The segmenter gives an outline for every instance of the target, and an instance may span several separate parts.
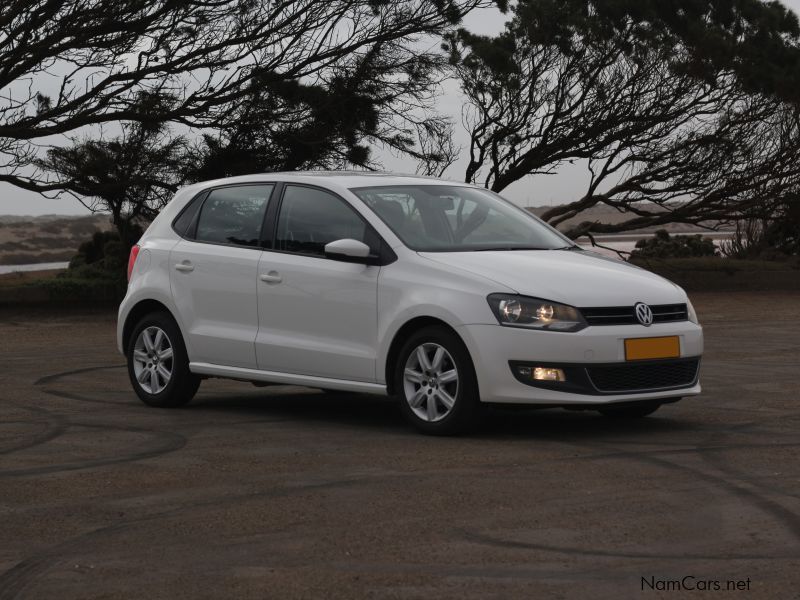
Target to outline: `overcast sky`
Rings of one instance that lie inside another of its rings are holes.
[[[523,206],[535,206],[559,204],[575,199],[586,188],[587,174],[582,165],[565,165],[554,175],[530,177],[505,189],[503,195]],[[8,184],[0,183],[0,214],[32,215],[51,214],[84,214],[88,211],[76,200],[68,196],[55,199],[49,199],[35,193],[25,191]],[[444,83],[444,92],[439,101],[438,109],[442,113],[450,116],[455,120],[456,142],[462,149],[462,156],[468,151],[468,137],[461,124],[461,116],[463,101],[456,82],[450,81]],[[506,17],[496,10],[487,9],[469,14],[464,23],[467,28],[478,33],[492,34],[501,30]],[[414,173],[415,161],[396,157],[379,151],[377,155],[387,170]],[[452,166],[445,176],[450,179],[463,181],[465,162],[464,158]],[[800,12],[800,0],[783,0],[784,4],[796,12]]]

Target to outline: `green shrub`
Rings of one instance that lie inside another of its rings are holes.
[[[780,262],[762,260],[732,259],[721,257],[703,257],[669,258],[664,259],[656,258],[631,257],[629,262],[643,268],[664,274],[669,274],[677,272],[723,272],[728,274],[762,272],[769,271],[779,272],[796,271],[800,270],[800,257],[794,257],[788,260]]]
[[[712,239],[703,237],[699,234],[691,235],[680,235],[672,236],[665,230],[658,230],[652,238],[641,239],[636,242],[635,248],[631,254],[631,258],[674,258],[707,257],[718,256],[718,251]]]
[[[765,240],[769,248],[773,249],[774,254],[789,256],[800,256],[800,199],[794,197],[791,201],[787,201],[778,213],[778,217],[772,222],[765,233]]]
[[[96,225],[93,221],[85,219],[76,219],[69,222],[68,227],[69,230],[73,236],[82,236],[91,234],[97,229]]]
[[[70,261],[70,268],[97,263],[103,260],[105,257],[104,251],[106,243],[113,240],[119,240],[119,236],[117,232],[113,231],[95,231],[90,239],[79,246],[77,255]]]
[[[126,269],[129,249],[121,242],[117,230],[109,231],[95,231],[91,239],[81,244],[76,255],[71,259],[68,269],[61,276],[62,278],[97,279],[106,279],[116,281],[124,281],[126,276]]]

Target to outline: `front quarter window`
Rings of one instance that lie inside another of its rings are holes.
[[[379,254],[379,240],[373,229],[355,211],[336,195],[321,189],[298,185],[287,185],[279,211],[275,249],[281,251],[316,256],[325,256],[325,246],[330,242],[348,238],[363,242],[369,246],[372,254]]]

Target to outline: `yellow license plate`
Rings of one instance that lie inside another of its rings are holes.
[[[627,361],[667,358],[675,358],[680,357],[680,345],[679,336],[668,336],[664,337],[642,338],[625,339],[625,357]]]

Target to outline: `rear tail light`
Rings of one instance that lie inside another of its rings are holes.
[[[134,268],[136,260],[138,256],[140,249],[140,245],[134,245],[131,249],[129,257],[128,265],[127,270],[127,280],[130,281],[132,272]]]

